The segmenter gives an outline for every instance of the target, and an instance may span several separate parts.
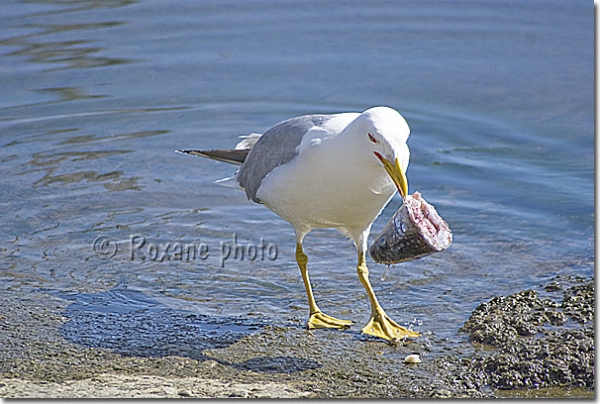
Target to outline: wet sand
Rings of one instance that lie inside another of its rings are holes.
[[[205,318],[191,315],[174,318],[177,326],[155,329],[174,313],[128,313],[125,323],[108,315],[95,316],[71,309],[69,301],[41,291],[9,290],[0,297],[0,347],[0,398],[133,397],[259,397],[288,398],[298,397],[393,398],[416,397],[594,397],[594,290],[593,279],[558,278],[538,290],[519,291],[509,296],[499,296],[481,304],[458,331],[460,338],[454,341],[442,340],[427,332],[420,338],[394,346],[361,335],[359,325],[343,331],[327,330],[305,331],[301,322],[278,326],[244,324],[232,326],[222,323],[197,339],[198,330],[188,325]],[[404,358],[411,353],[420,353],[422,363],[405,365]],[[108,327],[104,334],[90,331],[93,327]]]

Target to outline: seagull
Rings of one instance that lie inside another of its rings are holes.
[[[391,319],[380,305],[369,281],[369,271],[366,264],[367,240],[373,223],[398,190],[403,199],[409,194],[406,174],[410,153],[407,142],[411,130],[400,113],[389,107],[377,106],[360,113],[317,114],[295,117],[276,124],[261,135],[255,134],[249,135],[232,150],[177,150],[182,153],[209,158],[239,165],[235,178],[250,200],[263,205],[291,224],[295,230],[296,244],[295,257],[302,276],[308,300],[309,316],[306,326],[309,330],[323,328],[345,329],[355,322],[325,315],[316,303],[308,273],[308,258],[303,249],[303,239],[314,228],[334,228],[353,241],[358,253],[357,273],[371,303],[371,317],[361,332],[394,343],[404,339],[419,337],[419,333],[401,326]]]

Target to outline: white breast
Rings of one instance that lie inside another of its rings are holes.
[[[323,227],[335,227],[350,235],[361,233],[373,222],[395,192],[395,187],[381,164],[374,155],[357,156],[355,153],[349,154],[349,149],[340,145],[335,139],[324,139],[312,138],[312,147],[308,144],[303,144],[301,153],[292,161],[275,169],[264,178],[257,194],[265,205],[296,228],[308,230]]]

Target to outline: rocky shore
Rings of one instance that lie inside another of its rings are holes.
[[[0,298],[0,398],[99,397],[300,397],[391,398],[414,397],[555,397],[594,398],[594,279],[558,277],[538,290],[520,291],[508,296],[498,296],[479,305],[458,332],[465,342],[449,343],[430,334],[394,347],[361,336],[358,331],[330,331],[306,332],[300,325],[255,327],[253,332],[239,334],[213,331],[210,344],[202,346],[193,329],[161,330],[161,340],[151,340],[145,345],[135,333],[157,333],[150,327],[161,323],[136,312],[127,322],[133,335],[119,334],[116,328],[108,334],[113,341],[95,341],[92,335],[81,335],[85,327],[73,328],[76,317],[68,308],[69,302],[44,292],[7,291]],[[404,357],[415,352],[422,354],[422,363],[404,364]],[[431,346],[442,347],[443,354],[429,354]],[[87,318],[90,327],[107,318]],[[187,321],[192,322],[199,319],[188,316]]]

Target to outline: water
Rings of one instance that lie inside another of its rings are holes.
[[[454,244],[444,253],[389,268],[368,261],[376,294],[392,318],[451,341],[462,338],[457,332],[476,305],[493,297],[543,285],[557,275],[594,275],[594,216],[593,5],[549,1],[443,2],[425,5],[420,2],[348,2],[341,4],[269,2],[115,1],[106,2],[5,1],[0,30],[0,179],[3,225],[0,231],[0,289],[26,294],[41,289],[83,304],[93,296],[129,288],[147,296],[162,296],[162,305],[216,318],[247,318],[259,324],[298,325],[307,318],[306,296],[294,258],[293,228],[263,207],[250,203],[242,192],[213,183],[233,174],[233,166],[174,153],[175,149],[232,147],[240,135],[263,131],[276,122],[300,114],[360,111],[379,104],[398,108],[411,127],[411,161],[408,172],[410,191],[421,191],[453,229]],[[324,312],[365,323],[370,306],[355,272],[356,254],[350,242],[331,230],[318,230],[304,240],[316,297]],[[396,197],[372,227],[375,235],[401,204]],[[119,296],[135,308],[141,301]]]

